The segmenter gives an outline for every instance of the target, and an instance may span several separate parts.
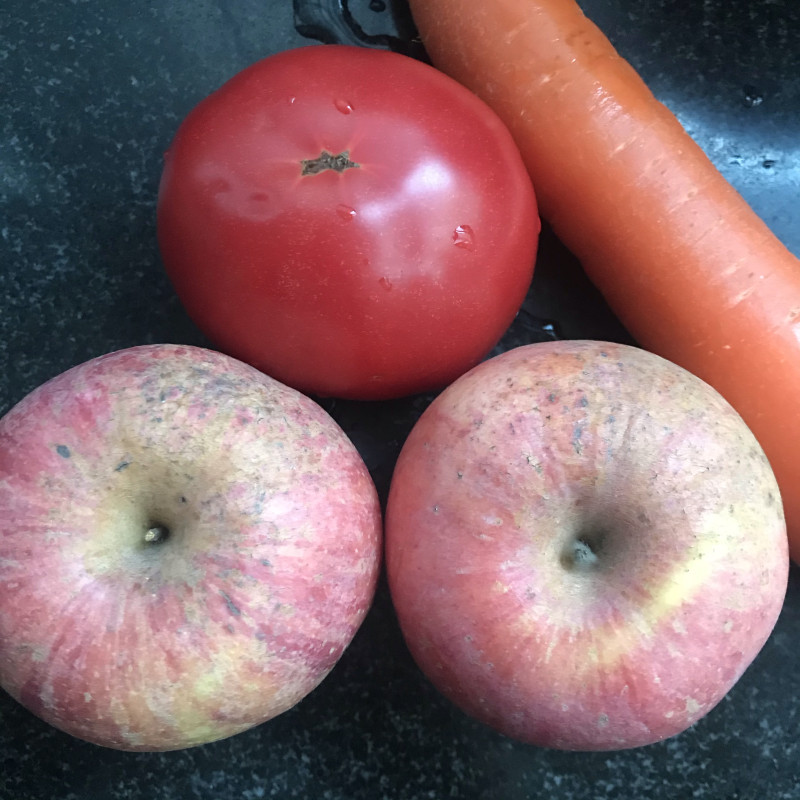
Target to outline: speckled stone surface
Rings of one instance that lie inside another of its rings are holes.
[[[155,202],[163,151],[189,108],[236,72],[269,52],[311,43],[296,32],[290,0],[124,2],[120,0],[3,0],[0,23],[0,414],[45,379],[83,360],[120,347],[159,341],[208,344],[180,307],[161,268],[155,238]],[[446,798],[587,800],[621,798],[732,800],[789,800],[800,795],[800,571],[794,567],[782,617],[762,653],[725,700],[694,728],[662,744],[622,753],[576,754],[537,749],[509,741],[467,718],[438,695],[418,672],[403,644],[384,583],[363,629],[328,679],[300,705],[272,722],[228,740],[182,752],[132,755],[97,748],[51,729],[0,692],[0,800],[76,800],[305,798],[319,800],[422,800]],[[791,250],[800,255],[800,4],[793,0],[585,0],[584,6]],[[561,336],[625,339],[624,333],[558,243],[545,234],[530,299],[500,348],[547,336],[538,319],[553,319]],[[358,445],[384,498],[394,459],[410,427],[430,397],[381,404],[325,403]],[[366,29],[378,32],[391,27],[390,11],[362,0],[350,4]]]

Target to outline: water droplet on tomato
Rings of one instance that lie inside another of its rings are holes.
[[[468,225],[458,225],[453,232],[452,240],[455,245],[464,249],[470,250],[474,249],[474,230]]]
[[[351,114],[354,110],[353,106],[347,101],[342,99],[338,99],[334,101],[334,105],[337,110],[343,114]]]
[[[387,291],[391,291],[393,287],[392,281],[388,277],[383,276],[378,281],[381,286]]]
[[[351,221],[358,215],[355,209],[345,204],[339,204],[336,208],[336,212],[343,220],[347,221]]]
[[[295,104],[296,100],[297,100],[296,96],[290,96],[288,100],[288,103],[291,105]]]

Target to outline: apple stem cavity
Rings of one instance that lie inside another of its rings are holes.
[[[597,551],[597,546],[590,541],[590,537],[578,537],[569,544],[562,556],[561,561],[563,566],[569,570],[589,570],[595,568],[599,561],[599,557]]]
[[[145,545],[156,545],[165,542],[169,537],[169,529],[165,526],[161,524],[152,524],[145,533],[144,538]]]

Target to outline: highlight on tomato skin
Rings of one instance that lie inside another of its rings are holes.
[[[514,319],[531,283],[540,228],[535,192],[514,140],[496,114],[470,91],[427,64],[391,52],[340,45],[310,45],[272,55],[248,67],[198,104],[181,123],[165,157],[157,208],[158,242],[164,266],[187,313],[216,347],[309,394],[371,400],[398,397],[445,386],[486,356]]]

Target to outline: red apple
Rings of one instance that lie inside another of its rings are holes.
[[[544,746],[581,750],[621,749],[648,744],[681,732],[712,709],[735,683],[769,637],[782,606],[788,579],[788,546],[781,501],[772,470],[751,432],[718,393],[683,369],[639,349],[610,343],[573,341],[524,346],[483,363],[451,385],[425,411],[404,445],[392,481],[386,514],[386,560],[391,593],[410,652],[436,687],[467,712],[510,737]]]
[[[0,685],[29,709],[59,729],[95,743],[125,750],[177,749],[226,737],[269,719],[296,704],[325,677],[350,642],[371,604],[379,566],[381,523],[377,493],[360,455],[335,422],[312,400],[228,356],[193,346],[151,345],[114,352],[75,367],[37,388],[0,420]]]

